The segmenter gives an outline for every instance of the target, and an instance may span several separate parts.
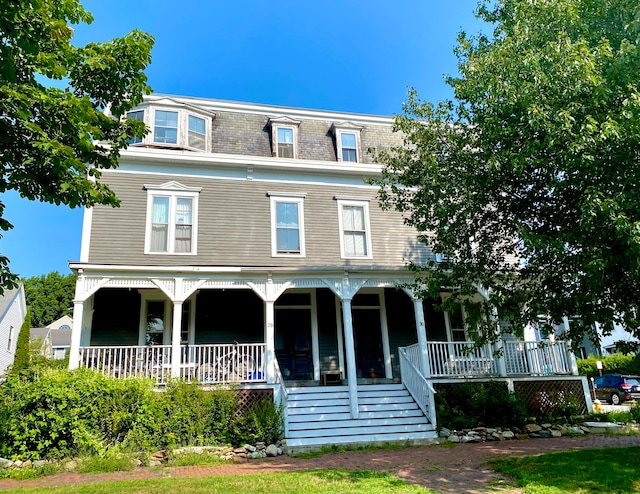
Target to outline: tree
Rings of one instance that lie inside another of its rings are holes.
[[[126,147],[129,138],[143,136],[145,131],[143,123],[118,118],[150,92],[143,69],[149,64],[153,38],[148,34],[135,30],[123,37],[104,43],[90,43],[81,48],[70,44],[74,31],[68,24],[91,23],[93,19],[77,0],[0,0],[0,148],[0,162],[4,170],[0,182],[0,193],[14,189],[24,198],[77,207],[97,204],[118,205],[118,199],[107,186],[99,182],[100,169],[116,168],[120,150]],[[4,287],[15,287],[18,277],[9,270],[9,259],[0,255],[0,294]],[[0,202],[0,231],[8,231],[12,226],[4,216],[4,205]],[[62,81],[68,83],[65,89],[51,87],[50,81]],[[112,117],[102,111],[108,107]]]
[[[44,327],[65,315],[72,315],[73,309],[73,302],[75,291],[76,275],[71,273],[64,277],[56,271],[49,274],[22,279],[25,289],[26,302],[30,309],[31,317],[31,322],[34,327]]]
[[[20,330],[16,344],[16,351],[12,368],[12,372],[18,372],[28,368],[30,364],[31,353],[30,352],[30,333],[31,323],[30,310],[28,307],[27,310],[26,315]]]
[[[425,296],[448,286],[457,300],[466,300],[470,326],[484,341],[496,338],[495,316],[512,323],[506,330],[518,333],[545,315],[547,332],[565,316],[575,317],[569,335],[577,345],[585,331],[596,341],[596,323],[607,334],[613,322],[621,323],[636,336],[640,336],[639,298],[640,288],[640,4],[626,0],[484,0],[475,13],[493,28],[493,34],[459,35],[456,50],[460,75],[445,79],[454,91],[454,99],[433,104],[422,101],[412,89],[402,115],[398,116],[394,126],[405,135],[405,146],[379,154],[384,166],[380,195],[384,205],[404,211],[407,223],[417,228],[422,240],[444,261],[412,266]],[[479,286],[489,291],[489,300],[473,305],[467,299]]]

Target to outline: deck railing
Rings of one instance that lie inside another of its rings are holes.
[[[140,377],[151,378],[159,384],[166,384],[171,374],[171,345],[154,345],[152,346],[126,346],[104,347],[80,347],[80,355],[79,366],[94,369],[109,377]]]
[[[260,382],[265,382],[265,343],[253,343],[251,344],[235,344],[181,345],[179,356],[179,377],[204,384]],[[166,384],[171,376],[172,364],[172,347],[168,345],[143,346],[80,347],[79,367],[94,368],[108,377],[144,377],[153,379],[158,384]]]
[[[568,343],[564,341],[504,341],[504,356],[506,369],[508,375],[557,375],[572,374]]]
[[[498,374],[497,363],[490,345],[485,345],[480,347],[476,347],[474,342],[470,341],[456,342],[435,342],[431,341],[427,343],[432,377],[484,377]]]
[[[432,385],[424,376],[419,369],[419,364],[412,362],[409,353],[413,354],[413,347],[417,347],[417,345],[413,345],[409,347],[399,347],[399,353],[400,369],[402,382],[431,424],[436,427],[435,401],[434,396],[436,392]]]

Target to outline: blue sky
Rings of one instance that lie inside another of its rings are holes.
[[[147,31],[156,38],[152,63],[146,72],[154,92],[259,103],[385,115],[399,114],[409,86],[415,87],[423,98],[433,102],[453,96],[442,76],[457,74],[457,61],[452,51],[459,31],[477,33],[483,26],[472,14],[477,0],[430,1],[426,0],[339,0],[317,1],[285,0],[274,2],[263,0],[237,0],[233,2],[184,0],[180,2],[161,0],[83,0],[83,6],[95,15],[93,24],[76,26],[74,43],[80,45],[92,41],[106,41],[135,29]],[[0,252],[11,260],[10,268],[24,278],[56,271],[69,274],[67,262],[79,260],[83,210],[23,200],[10,191],[0,198],[6,205],[5,216],[15,227],[0,240]]]

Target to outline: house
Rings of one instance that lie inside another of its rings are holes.
[[[435,437],[436,421],[434,395],[437,386],[459,382],[464,378],[501,378],[510,389],[526,388],[534,400],[561,381],[588,398],[587,386],[576,375],[575,363],[566,342],[506,341],[495,347],[476,348],[466,333],[462,309],[447,313],[434,311],[433,301],[419,299],[404,285],[413,279],[405,267],[409,261],[424,262],[433,256],[398,213],[379,208],[376,189],[365,180],[382,172],[369,151],[403,143],[392,131],[393,118],[175,96],[150,95],[127,116],[144,121],[150,132],[122,152],[118,170],[103,170],[102,179],[122,200],[119,208],[100,206],[85,210],[80,261],[69,264],[77,276],[69,367],[92,367],[114,377],[141,375],[153,378],[160,386],[176,376],[206,385],[231,382],[257,393],[267,393],[286,403],[286,433],[289,446],[392,440],[421,440]],[[531,389],[532,376],[547,383]]]
[[[30,338],[31,344],[40,344],[40,354],[49,358],[57,360],[63,359],[68,355],[71,339],[71,329],[73,322],[71,317],[65,315],[43,328],[30,328]]]
[[[5,289],[4,293],[0,298],[0,378],[4,375],[9,367],[13,364],[15,356],[17,341],[20,330],[26,316],[26,304],[24,287],[21,283],[17,288],[9,289]]]

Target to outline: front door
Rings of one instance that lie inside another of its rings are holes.
[[[311,321],[311,308],[296,308],[288,307],[275,310],[275,344],[276,354],[281,372],[285,380],[313,380],[312,340]]]
[[[375,293],[370,294],[358,294],[353,298],[352,315],[356,362],[357,378],[385,378],[385,360],[383,343],[379,295]]]

